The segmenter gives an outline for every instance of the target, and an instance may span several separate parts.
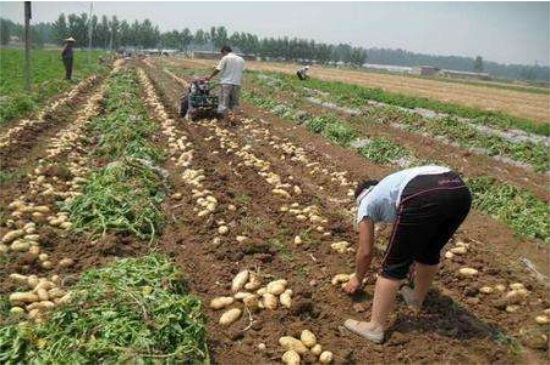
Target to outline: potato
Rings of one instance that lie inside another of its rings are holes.
[[[59,227],[63,229],[70,229],[72,227],[72,223],[67,221],[60,223]]]
[[[4,244],[0,243],[0,253],[4,253],[4,254],[8,252],[10,249],[9,247]]]
[[[180,193],[175,193],[171,195],[171,199],[176,200],[181,200],[182,198],[182,194]]]
[[[296,351],[290,350],[284,353],[281,359],[282,362],[287,365],[299,365],[301,360],[300,356]]]
[[[509,304],[516,304],[521,302],[523,298],[523,296],[516,290],[512,290],[505,295],[506,302]]]
[[[341,253],[341,254],[346,252],[348,247],[351,246],[349,245],[351,244],[346,241],[339,241],[337,242],[333,242],[335,243],[331,244],[331,248],[335,250],[336,252]]]
[[[278,304],[277,298],[272,294],[270,293],[266,293],[262,296],[263,300],[262,301],[265,308],[269,309],[274,310],[277,308]]]
[[[548,308],[544,310],[543,313],[548,316],[550,316],[550,308]]]
[[[284,336],[279,339],[279,344],[287,350],[291,350],[303,355],[304,354],[308,351],[305,345],[299,340],[291,336]]]
[[[254,310],[258,308],[259,300],[259,298],[255,295],[250,295],[244,298],[243,297],[243,302],[246,307],[251,310]]]
[[[506,287],[502,284],[498,284],[494,287],[495,291],[501,292],[504,292],[506,289]]]
[[[25,241],[26,240],[33,241],[39,241],[40,237],[40,235],[36,234],[28,234],[24,236]]]
[[[242,300],[248,297],[254,295],[248,292],[238,292],[234,295],[234,299],[238,300]]]
[[[19,252],[25,252],[29,250],[30,246],[30,244],[29,243],[24,241],[16,240],[10,245],[11,250]]]
[[[494,292],[494,289],[493,288],[488,286],[484,286],[479,289],[480,292],[484,294],[490,294]]]
[[[41,278],[40,280],[39,278],[39,282],[34,288],[34,290],[35,292],[40,289],[50,290],[50,289],[54,288],[54,284],[49,281],[45,279]]]
[[[249,271],[247,270],[243,270],[236,275],[232,281],[232,285],[231,288],[233,292],[237,292],[247,283],[249,276]]]
[[[53,288],[48,291],[48,296],[51,298],[60,298],[67,294],[65,291],[59,288]]]
[[[42,268],[47,269],[52,269],[53,267],[53,265],[51,261],[42,261],[40,265]]]
[[[235,299],[232,297],[218,297],[211,300],[210,303],[209,307],[213,309],[221,309],[226,307],[234,303]]]
[[[42,205],[44,206],[37,206],[33,208],[34,212],[46,213],[50,212],[50,208],[47,206]]]
[[[36,290],[36,294],[37,294],[40,301],[48,301],[49,299],[48,291],[44,290],[46,289],[41,288],[41,289]]]
[[[301,334],[300,339],[305,346],[309,348],[311,348],[316,345],[317,341],[315,336],[311,331],[307,330],[303,330]]]
[[[320,344],[316,344],[310,350],[313,355],[318,356],[322,353],[322,346]]]
[[[38,303],[38,308],[47,309],[51,309],[55,307],[55,303],[51,301],[43,301]]]
[[[333,356],[332,352],[328,351],[324,351],[320,356],[319,359],[320,363],[325,364],[330,364],[333,360]]]
[[[509,285],[510,289],[515,290],[525,289],[524,285],[521,283],[513,283]]]
[[[28,279],[27,283],[29,287],[34,288],[39,284],[39,280],[37,276],[35,275],[30,275],[28,278]]]
[[[351,277],[349,274],[338,274],[334,276],[331,281],[332,285],[337,285],[341,283],[345,283],[349,281]]]
[[[460,276],[464,278],[471,278],[477,275],[478,274],[478,270],[471,268],[465,267],[467,268],[463,268],[459,269],[458,273],[459,275]]]
[[[514,313],[518,311],[520,308],[520,306],[518,305],[508,305],[506,308],[506,312],[510,313]]]
[[[254,290],[258,289],[261,285],[261,281],[258,276],[258,275],[251,273],[250,272],[249,278],[249,282],[243,287],[247,290],[253,291]]]
[[[220,226],[218,229],[218,233],[221,235],[225,235],[229,232],[229,228],[226,226]]]
[[[23,316],[25,313],[25,309],[24,309],[20,307],[15,306],[10,309],[10,315],[17,317]]]
[[[300,236],[298,235],[296,235],[294,239],[294,244],[298,245],[302,244],[303,241],[302,240]]]
[[[58,264],[59,267],[65,268],[70,267],[74,265],[74,260],[70,258],[65,258],[61,260],[60,260]]]
[[[256,291],[256,295],[257,294],[260,296],[262,296],[267,293],[267,289],[268,288],[264,287],[259,289]]]
[[[273,194],[278,195],[286,199],[290,199],[291,198],[290,194],[286,191],[282,189],[273,189],[272,192]]]
[[[16,293],[12,293],[9,297],[9,301],[12,302],[17,302],[30,303],[37,302],[39,299],[38,295],[35,294],[30,292],[14,292]]]
[[[282,283],[277,283],[273,284],[269,283],[267,287],[267,292],[269,293],[277,296],[283,294],[286,288]]]
[[[219,324],[223,326],[228,326],[230,325],[239,319],[242,313],[241,309],[237,308],[234,308],[229,310],[222,314],[221,318],[220,316]]]
[[[279,299],[282,306],[286,308],[290,308],[292,303],[292,301],[291,294],[290,294],[286,291],[280,295]]]
[[[307,217],[304,215],[300,215],[302,214],[298,215],[297,214],[296,219],[299,221],[303,221],[307,220]]]
[[[464,255],[468,252],[467,251],[466,247],[462,246],[458,246],[451,249],[450,252],[456,255]]]
[[[4,243],[9,243],[16,239],[21,237],[25,235],[25,231],[23,230],[13,230],[15,231],[10,231],[4,235],[1,242]]]
[[[237,209],[235,205],[231,204],[229,205],[228,205],[227,209],[230,211],[236,211],[236,209]]]
[[[18,273],[13,273],[9,275],[10,278],[19,282],[23,283],[27,283],[28,279],[29,278],[25,275],[17,274]]]
[[[40,309],[36,308],[35,308],[29,311],[29,318],[33,319],[37,317],[40,313]]]
[[[237,242],[242,243],[248,240],[249,239],[245,236],[241,236],[240,235],[236,236],[236,238]]]
[[[544,315],[540,315],[535,318],[536,323],[540,325],[546,325],[550,323],[550,320],[548,316]]]

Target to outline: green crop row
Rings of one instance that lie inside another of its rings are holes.
[[[436,136],[441,136],[466,148],[479,148],[487,150],[489,155],[500,155],[519,162],[530,164],[538,172],[544,172],[550,170],[550,160],[546,146],[540,143],[526,142],[513,142],[496,135],[486,134],[467,124],[460,121],[453,117],[449,117],[441,119],[428,119],[416,114],[410,113],[390,107],[370,109],[364,120],[371,123],[398,123],[405,126],[407,130],[418,132],[429,132]],[[292,78],[285,76],[279,75],[291,89],[293,93],[304,97],[308,92]],[[264,82],[254,73],[251,81],[261,84]],[[331,93],[340,102],[345,99],[337,92]],[[477,119],[478,123],[482,124],[482,117]],[[327,98],[319,95],[322,100]],[[343,101],[344,105],[349,106]]]
[[[32,84],[32,91],[27,93],[24,89],[24,50],[2,49],[0,53],[0,68],[2,75],[0,79],[0,125],[34,110],[51,97],[74,86],[78,80],[79,81],[94,73],[101,73],[106,67],[99,65],[99,59],[105,56],[104,52],[95,51],[91,52],[91,63],[87,63],[87,55],[82,52],[75,52],[74,67],[74,77],[72,82],[64,80],[64,68],[58,51],[33,50],[31,62]]]
[[[356,108],[364,108],[368,100],[375,101],[411,109],[420,108],[429,109],[437,112],[470,119],[475,123],[482,125],[488,125],[503,129],[515,128],[539,135],[550,136],[550,125],[543,123],[539,123],[514,117],[501,112],[487,111],[452,103],[447,103],[429,99],[388,92],[378,88],[370,88],[334,81],[324,81],[316,79],[309,79],[306,87],[329,93],[334,97],[333,101],[348,106]],[[283,81],[282,90],[291,90],[303,95],[304,91],[304,84],[292,76],[283,74],[262,72],[262,74],[266,74]],[[249,71],[252,80],[257,79],[258,72]]]
[[[550,228],[548,218],[549,210],[546,203],[529,192],[521,189],[516,188],[490,177],[479,177],[467,180],[475,196],[474,207],[513,228],[519,235],[541,240],[547,243],[550,242]],[[391,163],[401,158],[409,158],[412,162],[411,167],[429,163],[442,164],[437,161],[425,161],[415,158],[412,152],[391,141],[384,139],[371,139],[367,145],[357,150],[360,155],[376,163],[383,164]],[[301,114],[293,108],[287,105],[281,107],[275,100],[267,98],[257,93],[244,93],[244,98],[255,105],[274,112],[283,111],[278,113],[284,120],[295,123],[299,119],[295,117]],[[339,118],[330,114],[315,117],[311,116],[305,121],[300,120],[311,132],[318,133],[324,132],[330,123],[338,123]]]
[[[91,270],[83,274],[78,283],[72,289],[72,302],[55,309],[47,322],[40,325],[7,325],[0,328],[0,364],[68,364],[119,363],[146,364],[209,363],[204,316],[201,312],[201,301],[190,294],[180,272],[167,258],[159,255],[152,255],[138,259],[124,259],[107,268]]]
[[[107,97],[104,114],[96,118],[89,124],[87,142],[90,149],[90,157],[104,166],[91,172],[87,182],[83,187],[83,194],[61,207],[70,213],[70,217],[76,231],[92,232],[93,235],[104,234],[108,231],[123,232],[132,234],[142,239],[155,239],[164,221],[159,205],[165,196],[162,179],[154,165],[163,158],[163,153],[149,141],[153,133],[158,130],[158,125],[148,117],[139,97],[139,84],[135,73],[121,73],[113,76],[107,86]]]

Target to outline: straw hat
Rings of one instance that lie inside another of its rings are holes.
[[[67,42],[76,42],[76,40],[72,37],[70,37],[64,40]]]

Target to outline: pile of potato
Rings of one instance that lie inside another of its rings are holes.
[[[293,215],[296,220],[300,222],[310,222],[315,230],[316,231],[323,234],[326,238],[332,234],[329,232],[325,232],[325,228],[323,225],[327,224],[328,220],[320,215],[319,209],[316,205],[311,205],[304,208],[300,208],[300,204],[297,202],[293,202],[290,206],[285,204],[280,207],[278,211],[292,215]]]
[[[284,336],[279,339],[279,344],[286,350],[281,359],[284,364],[291,365],[299,365],[301,361],[300,355],[303,355],[309,352],[318,357],[319,362],[323,364],[330,364],[333,360],[333,353],[329,351],[323,351],[323,347],[318,343],[315,334],[308,330],[303,330],[299,339],[289,336]]]
[[[50,279],[44,278],[40,278],[35,275],[10,274],[10,278],[25,286],[30,289],[29,291],[12,293],[9,297],[10,304],[12,305],[10,312],[13,316],[22,317],[24,316],[38,323],[42,323],[47,312],[56,306],[69,302],[71,298],[71,293],[64,290],[59,287],[61,279],[58,275],[53,275]]]
[[[459,242],[456,242],[455,246],[449,249],[445,254],[445,258],[450,259],[451,259],[456,256],[461,256],[466,255],[468,251],[470,246],[469,244],[462,241],[457,241]]]
[[[263,309],[275,310],[280,306],[287,308],[291,308],[293,291],[287,287],[288,283],[285,279],[273,280],[263,287],[261,277],[255,273],[248,270],[243,270],[233,278],[231,288],[233,295],[218,297],[212,299],[209,306],[213,309],[218,310],[226,308],[240,301],[248,311],[253,312]],[[220,325],[225,326],[229,326],[241,317],[243,311],[239,308],[232,308],[222,314],[219,321]]]

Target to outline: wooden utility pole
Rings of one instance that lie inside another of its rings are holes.
[[[25,49],[25,63],[24,67],[25,89],[27,91],[31,91],[32,80],[31,77],[31,64],[30,49],[31,45],[30,32],[30,20],[32,15],[31,12],[31,1],[24,1],[24,17],[25,23],[24,27]]]
[[[92,19],[93,9],[93,2],[91,2],[90,5],[89,21],[88,38],[88,56],[87,54],[88,62],[89,67],[91,64],[91,49],[92,45],[93,25]]]

